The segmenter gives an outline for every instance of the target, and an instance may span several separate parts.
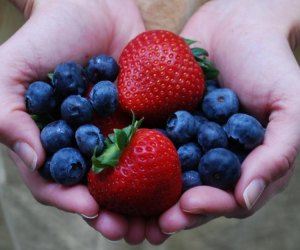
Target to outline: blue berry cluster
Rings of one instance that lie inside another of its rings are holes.
[[[262,143],[264,137],[265,129],[256,118],[241,111],[240,102],[235,92],[228,88],[220,88],[216,80],[206,80],[206,91],[198,111],[190,112],[183,110],[179,110],[170,116],[167,122],[165,130],[160,130],[164,133],[171,139],[177,148],[178,155],[181,161],[182,171],[183,192],[193,187],[201,185],[207,185],[226,190],[233,189],[241,174],[241,165],[246,156],[256,147]]]
[[[47,154],[47,158],[43,166],[40,170],[40,174],[47,179],[53,181],[66,185],[74,185],[83,181],[90,167],[90,160],[93,153],[100,154],[104,147],[104,137],[99,128],[92,124],[94,112],[98,116],[106,116],[111,114],[117,109],[118,99],[117,89],[114,83],[119,73],[119,64],[111,57],[103,54],[91,58],[85,67],[75,62],[66,62],[59,64],[49,76],[49,81],[37,81],[30,84],[25,94],[25,100],[27,111],[37,123],[41,130],[41,142]]]

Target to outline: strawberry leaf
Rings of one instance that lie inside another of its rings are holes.
[[[219,73],[218,69],[215,66],[212,61],[211,61],[207,59],[208,53],[204,50],[200,48],[194,48],[193,52],[194,50],[195,52],[194,57],[198,64],[202,69],[206,80],[211,79],[209,80],[215,79],[218,77]],[[201,50],[198,50],[199,49]]]
[[[106,147],[101,155],[97,157],[95,149],[92,159],[92,171],[97,174],[106,168],[116,166],[123,151],[127,147],[135,133],[140,126],[142,121],[142,119],[138,121],[135,120],[134,113],[133,118],[131,125],[122,129],[114,129],[114,134],[109,134],[105,141]]]
[[[216,79],[218,77],[219,73],[218,69],[217,69],[211,61],[204,59],[199,58],[197,59],[196,59],[199,65],[202,69],[205,76],[205,79],[211,79],[209,80]]]
[[[115,132],[116,144],[121,151],[128,145],[128,139],[129,139],[125,131],[120,129],[115,129],[114,132]]]
[[[195,59],[198,63],[198,64],[202,69],[206,80],[210,80],[217,79],[219,72],[218,70],[212,62],[208,59],[207,58],[209,55],[207,51],[205,49],[197,47],[192,47],[194,48],[191,48],[192,53]],[[197,43],[197,41],[185,38],[184,37],[185,42],[190,46],[196,43]]]
[[[185,41],[189,46],[197,42],[197,41],[185,38],[184,39]]]
[[[208,56],[208,53],[205,49],[196,47],[195,48],[191,48],[192,52],[194,56],[194,57],[207,56]]]
[[[118,160],[121,154],[121,151],[116,144],[110,144],[103,153],[99,157],[95,157],[95,154],[92,158],[93,165],[92,166],[92,171],[96,173],[99,173],[106,168],[114,166],[118,163]]]
[[[109,134],[105,141],[106,145],[113,143],[115,143],[115,137],[114,133],[110,133],[112,134]]]

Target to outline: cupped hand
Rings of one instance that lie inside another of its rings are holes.
[[[201,225],[212,219],[220,216],[242,218],[250,216],[260,208],[273,196],[280,192],[288,183],[293,171],[293,164],[300,148],[300,71],[292,50],[299,43],[299,36],[300,20],[296,10],[300,8],[300,2],[296,0],[287,0],[284,4],[280,1],[222,0],[215,0],[208,3],[199,9],[189,21],[182,32],[182,36],[195,40],[200,41],[200,46],[208,50],[211,59],[220,71],[220,85],[232,88],[238,94],[242,106],[247,112],[256,117],[267,127],[263,143],[252,151],[242,164],[242,174],[233,193],[206,186],[200,186],[192,189],[183,194],[178,204],[163,214],[160,219],[161,231],[171,233]]]
[[[11,155],[19,169],[23,179],[35,198],[40,202],[70,212],[80,214],[97,230],[110,240],[115,240],[125,237],[129,242],[142,241],[145,237],[145,222],[140,219],[133,219],[129,220],[121,216],[101,210],[84,185],[79,185],[72,187],[65,187],[61,185],[48,182],[41,178],[36,170],[41,166],[45,158],[45,153],[40,141],[40,131],[26,112],[24,97],[25,90],[31,82],[42,79],[60,63],[71,60],[84,65],[91,56],[103,53],[111,55],[117,59],[120,53],[129,40],[145,29],[137,7],[133,0],[126,0],[121,3],[117,0],[99,0],[85,1],[77,0],[29,1],[14,1],[19,8],[23,11],[27,20],[23,26],[7,41],[0,48],[0,107],[0,137],[0,141],[11,150]],[[142,235],[134,232],[141,227]]]

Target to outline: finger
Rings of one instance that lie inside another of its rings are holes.
[[[102,53],[107,53],[117,58],[128,41],[133,37],[145,30],[142,19],[137,8],[135,1],[131,0],[122,5],[116,0],[111,1],[93,1],[85,2],[77,1],[76,3],[55,1],[47,2],[40,1],[35,4],[26,23],[3,45],[3,50],[9,55],[14,55],[14,58],[27,63],[30,68],[33,64],[38,65],[35,69],[37,76],[42,77],[57,65],[63,61],[73,60],[79,63],[84,64],[92,56]],[[129,13],[132,18],[122,18],[124,13]]]
[[[195,187],[185,192],[180,199],[180,207],[183,212],[178,212],[178,208],[172,208],[172,210],[166,212],[165,218],[162,217],[160,221],[161,225],[163,231],[169,230],[170,232],[174,230],[174,225],[179,225],[178,229],[182,226],[183,229],[192,228],[203,224],[217,217],[222,216],[230,218],[244,218],[250,216],[267,202],[272,196],[285,188],[292,175],[292,171],[289,171],[286,175],[269,185],[265,190],[259,200],[252,209],[248,210],[239,206],[233,194],[214,188],[206,186]],[[193,217],[189,217],[185,215],[180,215],[180,213],[184,213],[199,216],[194,218],[194,225],[193,222]],[[179,213],[175,215],[170,215],[166,213]],[[167,218],[173,216],[173,221]],[[181,225],[187,225],[185,228]],[[172,226],[171,230],[168,228]]]
[[[191,39],[196,41],[199,42],[199,46],[203,48],[208,51],[210,56],[213,52],[211,49],[211,34],[215,27],[211,27],[214,22],[212,22],[211,17],[214,14],[218,17],[220,13],[217,13],[216,8],[214,8],[219,6],[210,6],[214,4],[213,2],[209,2],[199,8],[192,16],[191,16],[181,32],[181,36],[185,38]]]
[[[230,217],[239,218],[245,218],[250,216],[260,209],[262,207],[274,196],[285,189],[288,185],[289,181],[291,178],[293,174],[293,169],[289,170],[284,176],[273,182],[269,185],[265,189],[262,194],[257,201],[253,206],[251,209],[243,209],[237,213],[233,213],[226,216],[227,217],[232,218]]]
[[[120,215],[106,210],[102,210],[98,217],[95,219],[90,220],[86,220],[89,225],[99,232],[106,238],[112,241],[122,240],[121,239],[127,234],[128,228],[128,222],[124,217]]]
[[[34,7],[29,18],[26,22],[7,42],[2,45],[3,50],[9,55],[14,55],[14,59],[27,63],[29,67],[35,64],[34,70],[40,77],[45,75],[57,65],[63,61],[72,60],[83,63],[93,55],[104,52],[109,46],[110,39],[108,31],[109,29],[106,15],[96,14],[97,13],[109,13],[105,2],[95,1],[88,2],[83,4],[79,1],[75,4],[69,2],[61,3],[58,1],[45,2],[39,1]],[[61,26],[62,22],[65,25]],[[97,8],[100,12],[96,11]]]
[[[116,23],[117,27],[113,29],[114,33],[112,35],[114,39],[110,45],[109,50],[110,54],[116,58],[118,58],[122,51],[129,41],[139,34],[145,31],[145,26],[141,15],[138,9],[137,4],[135,0],[126,1],[126,5],[120,5],[120,2],[117,0],[108,1],[108,6],[113,16],[112,16],[111,20],[117,20],[125,13],[131,13],[131,19],[125,19],[120,22]]]
[[[29,115],[22,111],[14,110],[16,111],[0,110],[0,141],[14,151],[22,159],[25,164],[24,166],[32,170],[35,170],[37,166],[40,166],[44,160],[45,154],[42,146],[40,140],[40,132],[36,125],[33,121]]]
[[[259,200],[252,209],[249,210],[239,206],[233,194],[222,190],[206,186],[201,186],[190,189],[183,194],[180,200],[180,209],[175,207],[167,211],[160,220],[161,226],[163,231],[169,230],[171,233],[170,227],[174,230],[174,225],[187,225],[191,222],[190,227],[194,227],[205,223],[210,220],[220,216],[224,216],[230,218],[244,218],[250,216],[267,202],[272,196],[285,188],[293,173],[292,169],[282,177],[268,186],[263,193]],[[195,226],[192,224],[193,218],[186,215],[196,215],[199,217],[194,217],[195,221]],[[189,229],[189,226],[185,227]],[[187,213],[183,215],[182,213]]]
[[[186,229],[190,229],[201,225],[205,223],[206,223],[214,217],[198,213],[188,213],[183,211],[179,203],[178,203],[168,210],[160,217],[159,222],[162,232],[163,232],[168,235],[172,235],[176,233]]]
[[[132,245],[134,245],[139,244],[143,242],[145,238],[145,231],[146,223],[144,219],[142,218],[130,218],[128,224],[128,230],[124,238],[126,242]]]
[[[10,151],[10,156],[17,165],[24,182],[28,187],[32,193],[35,198],[41,203],[46,205],[50,205],[65,211],[82,215],[84,217],[88,217],[92,218],[97,216],[99,212],[99,206],[90,194],[86,186],[80,185],[69,187],[65,186],[55,183],[50,183],[40,176],[38,172],[31,172],[28,168],[24,167],[24,164],[20,158],[14,153]]]
[[[29,169],[34,170],[36,167],[41,165],[44,160],[45,155],[40,140],[40,131],[32,119],[30,115],[26,113],[25,100],[25,92],[30,78],[34,77],[34,75],[29,67],[16,58],[16,62],[12,60],[13,55],[6,52],[2,45],[0,48],[0,62],[1,66],[0,71],[0,105],[6,108],[0,109],[0,142],[4,144],[16,153],[22,160]]]
[[[210,216],[215,216],[215,217],[228,215],[238,211],[240,207],[237,203],[234,196],[230,193],[219,189],[207,186],[198,186],[200,187],[195,187],[185,192],[182,196],[180,200],[180,207],[184,212],[192,214],[196,214]]]
[[[157,219],[150,219],[147,222],[145,234],[146,234],[147,241],[153,245],[160,245],[169,238],[169,235],[164,234],[160,229]]]
[[[250,154],[245,160],[242,166],[242,175],[236,187],[235,194],[240,205],[249,209],[253,207],[263,193],[266,187],[285,175],[291,170],[292,166],[300,147],[299,143],[300,139],[298,135],[299,131],[300,121],[296,118],[300,111],[295,108],[294,104],[290,103],[288,110],[281,107],[277,107],[278,110],[273,112],[270,117],[270,121],[267,127],[263,144],[255,149]]]

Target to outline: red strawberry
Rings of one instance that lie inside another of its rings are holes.
[[[175,204],[181,195],[181,170],[179,157],[173,144],[166,136],[154,129],[137,129],[139,122],[134,122],[134,124],[122,130],[117,130],[114,137],[110,136],[111,142],[108,146],[106,151],[98,158],[93,158],[93,166],[88,175],[88,189],[92,195],[102,208],[126,215],[135,216],[157,216]],[[114,158],[118,155],[119,159]]]
[[[114,129],[121,129],[131,124],[131,120],[128,114],[123,111],[119,108],[117,108],[115,112],[112,114],[108,116],[103,117],[99,117],[96,113],[93,118],[92,123],[99,128],[101,132],[105,137],[112,133]]]
[[[160,30],[153,30],[142,33],[135,38],[126,46],[119,59],[120,71],[118,82],[119,101],[122,108],[128,112],[132,111],[139,117],[144,117],[146,121],[164,121],[174,112],[181,109],[186,110],[190,110],[194,109],[202,98],[205,84],[203,72],[194,57],[192,51],[185,40],[172,32]]]

